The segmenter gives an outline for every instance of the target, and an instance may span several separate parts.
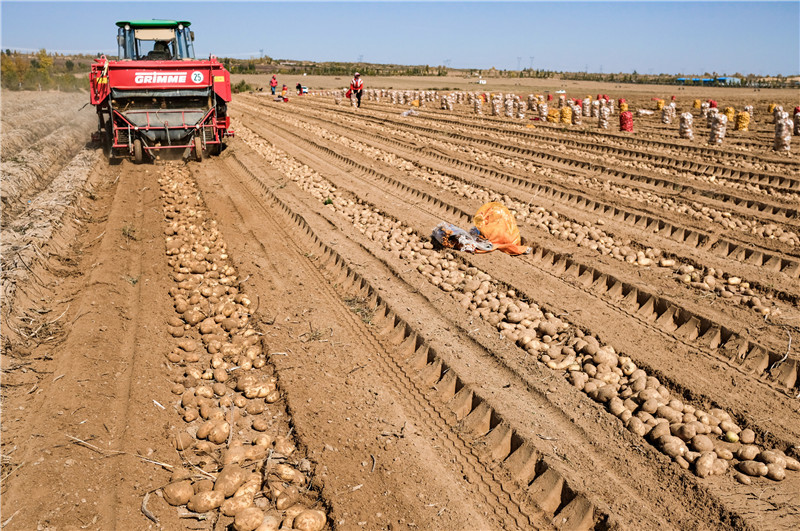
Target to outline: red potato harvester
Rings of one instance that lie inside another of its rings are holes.
[[[225,136],[233,136],[227,111],[227,102],[231,101],[230,74],[213,55],[208,59],[194,59],[193,35],[188,21],[146,20],[117,22],[118,59],[110,60],[104,56],[95,60],[90,71],[90,103],[95,106],[98,117],[98,130],[92,134],[93,141],[101,142],[109,161],[130,156],[137,163],[153,159],[159,149],[182,150],[184,159],[192,155],[201,161],[205,154],[219,154]]]

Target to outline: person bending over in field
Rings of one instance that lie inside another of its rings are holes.
[[[363,81],[360,77],[360,73],[356,72],[350,84],[350,93],[355,95],[357,99],[357,107],[360,107],[361,100],[363,89]]]

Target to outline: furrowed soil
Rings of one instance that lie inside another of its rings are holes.
[[[87,144],[95,121],[83,94],[3,93],[2,362],[2,528],[10,530],[137,529],[392,529],[797,529],[800,525],[800,357],[795,346],[800,336],[800,162],[797,136],[787,154],[773,151],[774,125],[769,103],[794,108],[786,92],[699,88],[676,92],[678,111],[694,113],[695,140],[679,138],[677,120],[665,125],[652,97],[669,99],[671,88],[594,85],[565,86],[574,98],[597,92],[629,100],[635,133],[619,133],[617,108],[606,131],[589,115],[580,125],[549,123],[528,108],[525,118],[491,115],[488,101],[477,115],[471,96],[461,92],[450,111],[441,105],[456,81],[415,78],[372,80],[358,110],[329,90],[343,83],[332,78],[305,78],[320,90],[280,103],[262,92],[235,95],[229,107],[235,134],[220,155],[195,161],[108,164],[97,146]],[[502,203],[513,212],[529,255],[471,254],[440,247],[430,236],[441,220],[468,230],[478,209],[489,200]],[[693,102],[716,98],[720,108],[755,106],[749,132],[729,129],[722,144],[709,144],[710,130]],[[510,85],[491,89],[526,97],[552,87]]]

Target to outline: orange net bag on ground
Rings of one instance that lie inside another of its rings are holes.
[[[495,248],[511,255],[527,254],[531,252],[531,248],[522,244],[520,233],[513,215],[505,206],[497,202],[490,202],[485,204],[478,210],[473,219],[474,224],[479,230],[481,234],[493,244]]]

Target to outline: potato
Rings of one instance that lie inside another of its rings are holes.
[[[211,454],[215,449],[214,444],[207,441],[198,441],[195,445],[194,450],[195,454],[199,455],[206,454]]]
[[[267,514],[262,520],[262,522],[259,526],[255,531],[278,531],[280,527],[281,523],[281,519],[275,515]]]
[[[254,400],[249,402],[245,408],[245,411],[250,415],[254,416],[263,413],[266,407],[264,402],[259,400]]]
[[[253,505],[253,497],[244,495],[242,496],[234,496],[225,500],[220,507],[220,511],[226,516],[234,516],[241,511]]]
[[[213,376],[214,380],[220,383],[223,383],[227,381],[229,377],[228,372],[220,366],[217,366],[213,371]]]
[[[727,471],[729,464],[728,460],[720,459],[716,459],[713,464],[712,471],[712,475],[723,475]]]
[[[786,466],[786,461],[784,456],[776,451],[764,450],[756,457],[756,459],[766,464],[776,464],[783,468],[787,467]]]
[[[670,435],[670,426],[668,422],[663,421],[657,423],[652,429],[648,435],[650,439],[654,441],[665,435]]]
[[[216,490],[212,491],[205,491],[194,495],[188,502],[187,507],[190,511],[202,513],[215,509],[221,505],[225,498],[223,492]]]
[[[735,432],[731,431],[726,431],[724,435],[724,440],[731,443],[735,443],[739,441],[739,437]]]
[[[227,441],[230,431],[230,423],[223,421],[218,421],[214,426],[210,432],[208,436],[208,440],[216,444],[221,444]]]
[[[275,440],[275,444],[274,448],[276,453],[280,454],[288,458],[296,449],[293,443],[287,438],[283,436],[278,436]]]
[[[198,346],[197,341],[188,338],[182,340],[177,343],[178,347],[187,352],[193,352],[197,350]]]
[[[645,436],[648,430],[648,428],[639,418],[635,417],[631,417],[626,423],[627,429],[633,433],[641,437]]]
[[[201,312],[194,310],[188,310],[183,313],[183,318],[189,325],[194,326],[201,322],[205,318]]]
[[[712,441],[708,436],[704,435],[695,435],[691,440],[691,444],[694,449],[699,452],[709,452],[713,451],[714,445]]]
[[[702,453],[700,457],[695,462],[695,472],[699,477],[704,478],[712,474],[713,467],[716,460],[716,456],[713,452],[707,451]]]
[[[232,496],[245,480],[247,476],[247,472],[243,469],[235,465],[224,466],[222,471],[218,474],[217,479],[214,485],[214,490],[223,492],[226,498]]]
[[[269,447],[273,444],[273,439],[271,435],[264,433],[259,433],[253,438],[252,444],[264,447]]]
[[[202,386],[198,386],[195,390],[195,396],[199,398],[205,398],[209,399],[214,397],[214,393],[212,388],[203,384]]]
[[[246,460],[251,461],[255,461],[263,459],[266,455],[268,450],[267,447],[259,445],[253,445],[246,448],[246,452],[245,456]]]
[[[786,464],[786,468],[787,470],[796,471],[800,471],[800,461],[797,460],[791,457],[786,456],[784,457]]]
[[[234,497],[239,496],[248,496],[252,497],[261,490],[261,486],[262,482],[260,474],[256,473],[252,473],[245,481],[237,490],[234,494]]]
[[[210,433],[214,429],[216,422],[210,420],[201,425],[198,429],[196,435],[198,439],[204,439],[208,438]]]
[[[195,494],[202,492],[212,491],[214,484],[212,480],[208,479],[204,479],[196,481],[192,484]]]
[[[759,447],[754,445],[743,445],[737,450],[736,455],[737,459],[745,461],[755,460],[761,451]]]
[[[237,531],[253,531],[261,525],[264,518],[264,514],[258,507],[250,507],[237,512],[234,518],[234,529]]]
[[[197,404],[197,400],[193,389],[188,389],[182,393],[181,400],[181,406],[185,408],[193,407]]]
[[[609,411],[614,415],[618,416],[626,409],[624,403],[622,399],[618,397],[614,397],[609,401],[608,406]]]
[[[663,441],[662,446],[662,450],[668,455],[673,458],[680,457],[684,455],[689,451],[686,445],[680,438],[671,436],[665,436],[660,439]]]
[[[766,464],[756,461],[741,461],[737,466],[738,470],[745,474],[752,476],[764,476],[768,473],[768,468]]]
[[[286,490],[277,497],[276,502],[276,508],[279,510],[284,510],[294,504],[298,500],[298,495],[296,491],[290,491]]]
[[[679,423],[682,419],[682,414],[667,406],[662,405],[657,408],[656,415],[660,418],[666,419],[671,423]]]
[[[755,440],[755,434],[753,430],[749,429],[743,429],[739,434],[739,441],[744,444],[753,444]]]
[[[230,447],[223,455],[222,461],[224,465],[239,463],[245,460],[247,450],[244,446]]]
[[[259,417],[252,420],[252,427],[255,431],[264,432],[269,428],[269,424],[267,420],[263,418]]]
[[[171,505],[175,506],[179,506],[187,504],[191,497],[195,494],[190,480],[184,480],[175,483],[171,483],[163,488],[164,500]]]
[[[175,448],[179,450],[183,450],[191,448],[195,444],[195,439],[189,433],[185,432],[180,432],[174,436],[174,442]]]
[[[268,393],[264,398],[265,402],[271,404],[276,402],[281,399],[281,394],[279,390],[278,389],[274,389]]]
[[[297,470],[289,465],[285,464],[277,464],[275,467],[275,473],[284,481],[300,485],[303,485],[305,482],[305,476]]]
[[[750,485],[752,481],[749,476],[746,475],[741,473],[736,473],[735,475],[735,479],[740,483],[744,484],[745,485]]]
[[[643,404],[649,400],[653,400],[659,405],[661,405],[662,400],[657,390],[649,388],[645,388],[639,392],[636,400],[639,404]]]
[[[185,480],[191,479],[193,472],[191,469],[182,466],[178,466],[173,469],[170,481],[174,483]]]
[[[574,386],[580,390],[583,390],[590,376],[584,372],[579,370],[574,371],[570,371],[570,380],[573,386]]]
[[[733,454],[731,450],[727,448],[717,445],[714,449],[715,452],[720,459],[728,461],[733,459]]]
[[[785,468],[778,463],[768,463],[767,466],[767,472],[766,477],[775,481],[782,481],[785,477]]]
[[[326,524],[327,518],[324,512],[314,509],[310,509],[302,512],[294,518],[293,528],[300,531],[321,531]]]

